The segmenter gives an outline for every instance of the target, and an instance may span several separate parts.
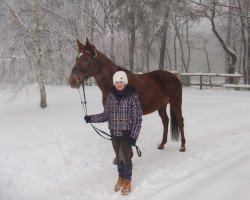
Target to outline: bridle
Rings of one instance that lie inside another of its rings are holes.
[[[87,62],[87,66],[84,68],[89,68],[89,67],[92,63],[97,57],[97,53],[95,48],[94,50],[94,56],[91,57]],[[82,70],[79,66],[75,65],[72,70],[72,73],[77,73],[79,72],[84,74],[84,72],[85,72],[83,68]],[[90,51],[82,50],[77,57],[79,58],[84,52],[87,53],[91,54],[91,53]],[[82,80],[83,81],[81,77],[79,80],[82,84]]]
[[[78,89],[79,96],[82,104],[85,115],[85,117],[88,113],[87,112],[87,104],[85,92],[84,78],[83,80],[80,76],[79,80],[82,86],[83,94],[83,99],[79,88]],[[111,135],[97,128],[91,123],[90,123],[93,128],[97,133],[99,135],[104,138],[108,140],[111,140]],[[88,68],[91,64],[97,57],[97,54],[95,49],[94,53],[95,52],[94,56],[92,57],[88,60],[86,68]],[[84,70],[83,70],[77,66],[74,66],[72,70],[73,74],[74,73],[80,72],[84,74]],[[86,52],[91,54],[91,52],[83,50],[83,51],[79,53],[78,57],[80,57],[83,52]],[[100,132],[109,137],[109,138],[104,137]]]

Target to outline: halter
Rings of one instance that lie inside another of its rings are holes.
[[[83,98],[82,97],[82,96],[79,89],[78,87],[79,96],[81,101],[81,103],[86,117],[87,113],[87,103],[86,99],[85,90],[84,82],[83,81],[81,82],[83,93]],[[107,140],[111,140],[111,135],[102,130],[101,130],[96,127],[91,123],[90,123],[92,127],[98,135]],[[137,145],[134,145],[136,149],[137,153],[137,154],[140,158],[142,154],[141,151]],[[83,99],[84,98],[84,101]],[[108,137],[105,137],[106,136]]]

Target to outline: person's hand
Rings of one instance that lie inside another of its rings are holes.
[[[84,117],[84,120],[87,122],[85,123],[90,123],[91,121],[91,117],[87,115]]]
[[[130,136],[131,132],[129,131],[123,131],[123,136],[126,141],[131,145],[133,146],[136,144],[136,140],[138,139],[133,138]]]
[[[127,139],[129,144],[133,146],[135,146],[136,142],[137,139],[129,137]]]

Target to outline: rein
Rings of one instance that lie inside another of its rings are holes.
[[[87,104],[85,92],[85,88],[84,83],[82,83],[83,93],[84,102],[83,100],[79,89],[78,89],[80,100],[81,98],[81,104],[82,104],[85,115],[85,116],[88,115],[87,110]],[[98,135],[105,139],[110,140],[111,140],[111,135],[107,133],[106,132],[101,130],[96,127],[91,123],[90,123],[91,125]],[[108,138],[102,135],[105,135],[109,137],[110,138]]]
[[[78,91],[81,102],[85,115],[86,117],[87,113],[87,103],[86,99],[85,90],[84,82],[83,81],[81,82],[83,93],[83,99],[81,93],[78,87]],[[111,137],[111,135],[102,130],[101,130],[96,127],[91,123],[90,123],[92,127],[98,135],[107,140],[112,140]],[[141,151],[137,145],[134,145],[136,149],[137,153],[137,154],[140,158],[142,154]]]

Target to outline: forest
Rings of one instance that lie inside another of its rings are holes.
[[[45,84],[67,84],[70,72],[74,66],[77,53],[77,39],[84,43],[87,37],[97,48],[118,65],[137,73],[143,73],[158,69],[181,73],[196,72],[213,73],[217,72],[233,74],[238,73],[244,76],[244,84],[250,84],[250,5],[249,0],[0,0],[0,36],[1,40],[0,57],[0,83],[16,85],[19,89],[33,83],[38,83],[42,91]]]

